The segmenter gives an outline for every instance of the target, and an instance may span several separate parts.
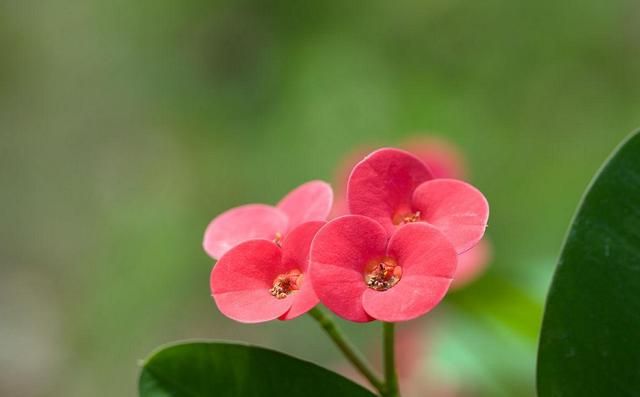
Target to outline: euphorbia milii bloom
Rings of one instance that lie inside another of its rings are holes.
[[[264,239],[279,242],[288,231],[305,222],[314,221],[325,221],[331,210],[333,199],[333,193],[331,187],[323,181],[311,181],[300,186],[289,193],[275,206],[260,204],[249,204],[231,209],[221,214],[211,221],[205,232],[203,246],[206,252],[214,259],[218,259],[228,250],[242,242],[252,239]]]
[[[454,248],[448,239],[436,228],[426,223],[415,223],[404,225],[396,230],[389,239],[387,230],[372,218],[356,215],[348,215],[333,220],[320,229],[312,244],[310,258],[310,275],[315,290],[322,303],[338,315],[350,321],[365,322],[375,319],[391,322],[410,320],[427,312],[437,305],[447,292],[455,272],[457,256]]]
[[[486,227],[489,211],[488,202],[479,190],[462,181],[451,179],[433,179],[431,172],[425,164],[410,153],[396,149],[384,148],[373,152],[355,166],[349,178],[347,199],[351,213],[370,217],[379,222],[390,234],[403,225],[416,222],[426,222],[438,228],[451,242],[458,253],[463,253],[476,245],[483,235]]]
[[[311,283],[308,279],[309,251],[312,240],[317,231],[323,226],[324,222],[305,222],[294,229],[283,239],[281,246],[271,241],[260,239],[246,241],[234,247],[223,255],[211,272],[210,283],[212,295],[220,311],[228,317],[240,322],[253,323],[276,319],[289,320],[304,314],[319,302]]]

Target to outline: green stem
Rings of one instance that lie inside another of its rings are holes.
[[[400,397],[397,374],[395,364],[395,331],[393,323],[383,322],[383,340],[384,362],[385,386],[383,395],[386,397]]]
[[[369,382],[376,389],[382,394],[384,394],[385,386],[367,362],[351,343],[345,337],[334,321],[319,308],[315,307],[309,311],[309,314],[318,322],[333,341],[345,356],[351,363]]]

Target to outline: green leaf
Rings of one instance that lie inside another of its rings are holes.
[[[569,231],[548,296],[539,345],[537,378],[538,396],[640,396],[640,134],[636,133],[617,149],[598,174],[585,195]]]
[[[335,373],[314,364],[275,351],[252,346],[220,342],[184,342],[161,348],[144,361],[139,381],[139,393],[141,397],[169,397],[232,396],[236,397],[251,396],[302,396],[306,397],[323,396],[355,396],[370,397],[375,396],[366,389]]]

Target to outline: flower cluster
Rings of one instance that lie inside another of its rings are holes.
[[[412,153],[428,166],[434,179],[441,178],[467,180],[469,173],[467,162],[464,156],[455,145],[443,139],[432,136],[418,135],[404,140],[400,143],[400,147]],[[492,251],[490,241],[484,237],[475,247],[458,256],[458,263],[454,279],[451,288],[461,288],[478,278],[490,262]],[[347,155],[340,163],[334,178],[336,186],[336,195],[331,217],[349,214],[346,196],[346,189],[350,173],[354,166],[371,150],[365,147],[359,147]]]
[[[303,314],[321,302],[340,317],[357,322],[380,320],[390,322],[406,321],[422,315],[437,305],[448,291],[455,274],[459,256],[474,247],[484,235],[489,211],[487,200],[476,188],[460,180],[435,177],[427,165],[413,154],[399,149],[384,148],[375,151],[364,158],[351,171],[346,190],[347,214],[326,222],[332,208],[333,194],[329,185],[320,181],[309,182],[292,191],[276,207],[260,204],[248,205],[229,210],[214,219],[205,231],[204,246],[207,253],[218,261],[211,273],[211,291],[218,308],[227,316],[238,321],[251,323],[277,319],[292,319]]]

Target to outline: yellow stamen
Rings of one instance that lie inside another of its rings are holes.
[[[301,287],[303,276],[301,272],[297,269],[293,269],[286,273],[277,276],[273,283],[273,287],[269,291],[271,295],[278,299],[283,299],[295,292],[299,290]]]
[[[278,247],[281,247],[282,235],[280,232],[276,232],[275,235],[275,237],[273,241]]]
[[[385,257],[380,260],[371,261],[365,270],[364,280],[368,287],[378,291],[384,291],[389,289],[396,285],[400,281],[402,274],[402,269],[393,258]]]

